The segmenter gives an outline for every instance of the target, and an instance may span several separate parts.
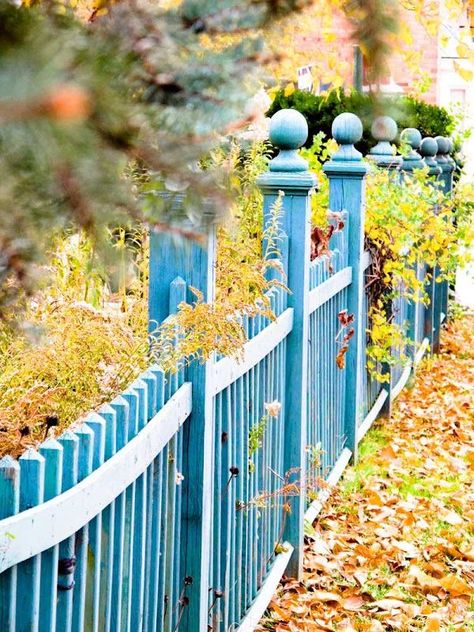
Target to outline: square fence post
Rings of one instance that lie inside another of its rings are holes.
[[[352,452],[353,461],[357,459],[357,429],[360,422],[363,401],[362,384],[362,373],[365,369],[363,357],[366,334],[364,324],[364,295],[365,287],[362,260],[364,249],[365,181],[368,168],[360,153],[353,145],[361,139],[363,131],[362,123],[358,117],[351,113],[343,113],[336,117],[332,126],[332,134],[341,147],[324,166],[324,172],[328,175],[330,186],[329,207],[332,212],[347,211],[348,249],[348,264],[352,269],[352,281],[348,288],[347,308],[348,314],[354,317],[354,335],[350,342],[346,358],[345,429],[347,446]]]
[[[306,507],[306,483],[305,458],[307,443],[308,344],[309,332],[309,275],[310,253],[310,195],[316,183],[316,177],[309,172],[307,162],[298,155],[297,150],[306,141],[308,133],[307,123],[303,116],[295,110],[283,109],[272,117],[270,125],[270,140],[281,152],[270,162],[269,171],[259,178],[259,185],[264,195],[264,222],[270,221],[272,207],[282,193],[282,228],[288,237],[287,260],[282,262],[287,270],[287,285],[290,291],[288,302],[294,313],[293,328],[287,339],[285,434],[285,447],[284,466],[290,482],[299,487],[299,493],[292,497],[291,510],[286,516],[284,539],[294,545],[294,551],[286,572],[293,577],[300,577],[302,573],[304,526],[304,515]]]
[[[192,414],[183,427],[183,469],[180,541],[180,563],[181,575],[179,585],[184,592],[186,599],[181,599],[182,614],[179,626],[180,632],[208,632],[209,571],[211,555],[212,466],[213,458],[213,401],[209,386],[211,361],[201,363],[194,361],[186,370],[186,379],[192,383]],[[213,302],[215,286],[215,229],[212,225],[206,232],[204,245],[190,241],[184,242],[169,234],[153,231],[150,238],[150,268],[149,327],[151,335],[169,314],[173,282],[177,279],[184,280],[187,290],[187,302],[191,303],[197,299],[189,290],[190,285],[200,291],[205,302]],[[182,204],[178,196],[173,203]],[[167,607],[175,607],[174,603]]]

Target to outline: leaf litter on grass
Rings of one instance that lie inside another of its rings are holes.
[[[396,404],[392,419],[370,431],[361,446],[361,458],[355,467],[349,468],[307,536],[302,582],[287,578],[283,579],[258,629],[279,632],[359,631],[376,632],[387,630],[438,632],[455,630],[474,632],[474,316],[470,315],[452,323],[444,334],[441,354],[426,360],[418,370],[412,388],[404,390]]]

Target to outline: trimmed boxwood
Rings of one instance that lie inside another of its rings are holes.
[[[313,136],[321,131],[330,137],[332,122],[337,115],[343,112],[352,112],[358,115],[362,121],[364,129],[363,138],[357,146],[360,151],[365,154],[375,143],[370,134],[370,127],[373,120],[377,115],[382,114],[391,116],[396,120],[399,130],[408,127],[417,127],[423,136],[448,136],[454,131],[454,119],[445,108],[429,104],[411,97],[404,96],[388,97],[384,96],[380,97],[355,91],[345,92],[341,90],[333,90],[323,97],[304,91],[296,90],[286,97],[282,89],[276,95],[267,115],[270,116],[279,110],[285,108],[292,108],[298,110],[306,117],[309,127],[307,146],[311,145]]]

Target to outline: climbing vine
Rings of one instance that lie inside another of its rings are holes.
[[[396,322],[393,306],[396,299],[401,298],[416,302],[428,303],[426,286],[430,279],[430,273],[423,277],[417,274],[418,267],[427,265],[428,270],[436,265],[439,272],[438,279],[452,281],[457,267],[466,263],[469,258],[468,246],[474,237],[472,224],[474,191],[472,185],[459,185],[450,198],[444,195],[439,184],[429,175],[427,169],[416,171],[402,182],[387,170],[379,169],[372,165],[367,178],[366,199],[365,234],[366,249],[370,251],[372,263],[366,275],[366,291],[369,297],[367,365],[371,375],[382,382],[388,380],[388,373],[379,367],[406,361],[408,347],[414,343],[408,339],[405,325]],[[313,248],[323,254],[327,253],[334,228],[334,215],[329,208],[329,184],[322,167],[333,149],[333,141],[324,139],[324,135],[320,133],[314,139],[311,147],[302,151],[311,168],[318,176],[319,190],[313,199]]]

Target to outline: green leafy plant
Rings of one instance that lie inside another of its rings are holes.
[[[309,136],[305,147],[310,147],[314,138],[319,132],[323,132],[327,138],[331,138],[331,127],[335,117],[344,112],[352,112],[359,116],[363,124],[364,131],[362,140],[357,144],[357,148],[365,155],[375,143],[370,132],[371,125],[375,117],[381,112],[394,118],[400,130],[409,127],[414,127],[419,129],[423,136],[449,136],[455,131],[455,117],[444,108],[426,103],[412,97],[385,97],[378,95],[362,93],[356,91],[332,90],[326,95],[317,95],[304,91],[295,90],[290,94],[286,95],[284,90],[280,90],[276,95],[268,113],[269,117],[279,110],[285,108],[292,108],[301,112],[307,118],[309,129]]]

